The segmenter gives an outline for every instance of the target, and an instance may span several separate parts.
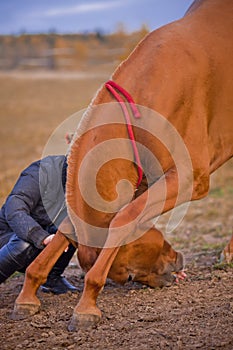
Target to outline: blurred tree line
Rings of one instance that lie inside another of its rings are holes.
[[[57,34],[55,31],[51,31],[47,34],[39,34],[33,35],[22,33],[17,36],[0,36],[0,70],[10,70],[14,69],[27,70],[35,69],[58,70],[81,70],[91,66],[104,66],[109,64],[118,63],[126,58],[139,41],[149,32],[147,28],[144,24],[141,29],[130,34],[126,32],[123,24],[120,24],[115,32],[111,34],[104,34],[100,29],[93,33],[71,34]]]

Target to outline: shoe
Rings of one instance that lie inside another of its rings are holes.
[[[56,294],[64,294],[70,291],[71,292],[78,292],[78,289],[74,286],[68,282],[66,278],[62,276],[48,276],[46,283],[41,286],[41,291],[45,293],[51,293],[49,292]]]

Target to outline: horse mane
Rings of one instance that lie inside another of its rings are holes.
[[[92,99],[86,110],[83,114],[81,119],[77,127],[69,144],[67,154],[68,166],[69,164],[68,170],[68,174],[71,174],[71,176],[67,178],[67,182],[68,186],[66,186],[68,193],[70,187],[72,174],[75,174],[76,166],[76,161],[79,156],[79,144],[78,140],[87,130],[91,120],[91,114],[93,107],[99,104],[103,101],[103,97],[106,92],[104,88],[104,84],[102,84],[98,90],[97,90]],[[121,71],[125,63],[123,60],[112,74],[109,79],[114,80],[118,76]]]
[[[96,95],[95,95],[91,101],[91,102],[82,116],[82,117],[78,125],[78,126],[74,132],[74,134],[69,146],[68,153],[69,155],[72,147],[73,148],[77,140],[86,130],[88,126],[90,118],[91,110],[93,106],[93,102],[95,99],[97,94],[98,94],[98,90],[96,94]]]
[[[86,110],[83,115],[77,128],[73,135],[72,139],[69,145],[68,154],[69,156],[71,148],[75,148],[75,146],[76,142],[83,133],[87,130],[90,120],[91,116],[91,112],[94,106],[98,105],[102,99],[103,94],[105,93],[103,87],[103,83],[98,90],[96,92]],[[110,80],[114,79],[119,71],[121,71],[122,65],[125,62],[122,62],[117,68],[115,72],[110,76]],[[73,150],[72,153],[73,155]]]
[[[72,214],[72,210],[69,209],[75,201],[75,198],[72,191],[72,187],[74,186],[75,177],[74,176],[76,169],[76,161],[79,155],[79,151],[78,140],[81,136],[87,129],[90,121],[92,108],[101,88],[100,88],[93,97],[85,112],[84,112],[80,121],[74,133],[68,148],[67,153],[67,158],[68,166],[67,171],[66,194],[66,198],[67,208],[68,214],[75,228],[75,223]]]

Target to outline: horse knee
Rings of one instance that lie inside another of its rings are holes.
[[[101,276],[94,274],[93,274],[91,270],[90,271],[89,270],[85,276],[85,286],[89,289],[93,290],[93,292],[98,293],[101,291],[105,283],[105,282],[104,278],[101,278]]]

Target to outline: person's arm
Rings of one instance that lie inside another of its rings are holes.
[[[12,230],[22,239],[31,243],[40,249],[44,248],[44,240],[50,234],[42,228],[33,218],[31,215],[31,213],[41,199],[40,189],[39,182],[39,161],[31,165],[23,171],[15,185],[12,191],[8,197],[5,204],[5,216],[8,223]]]

